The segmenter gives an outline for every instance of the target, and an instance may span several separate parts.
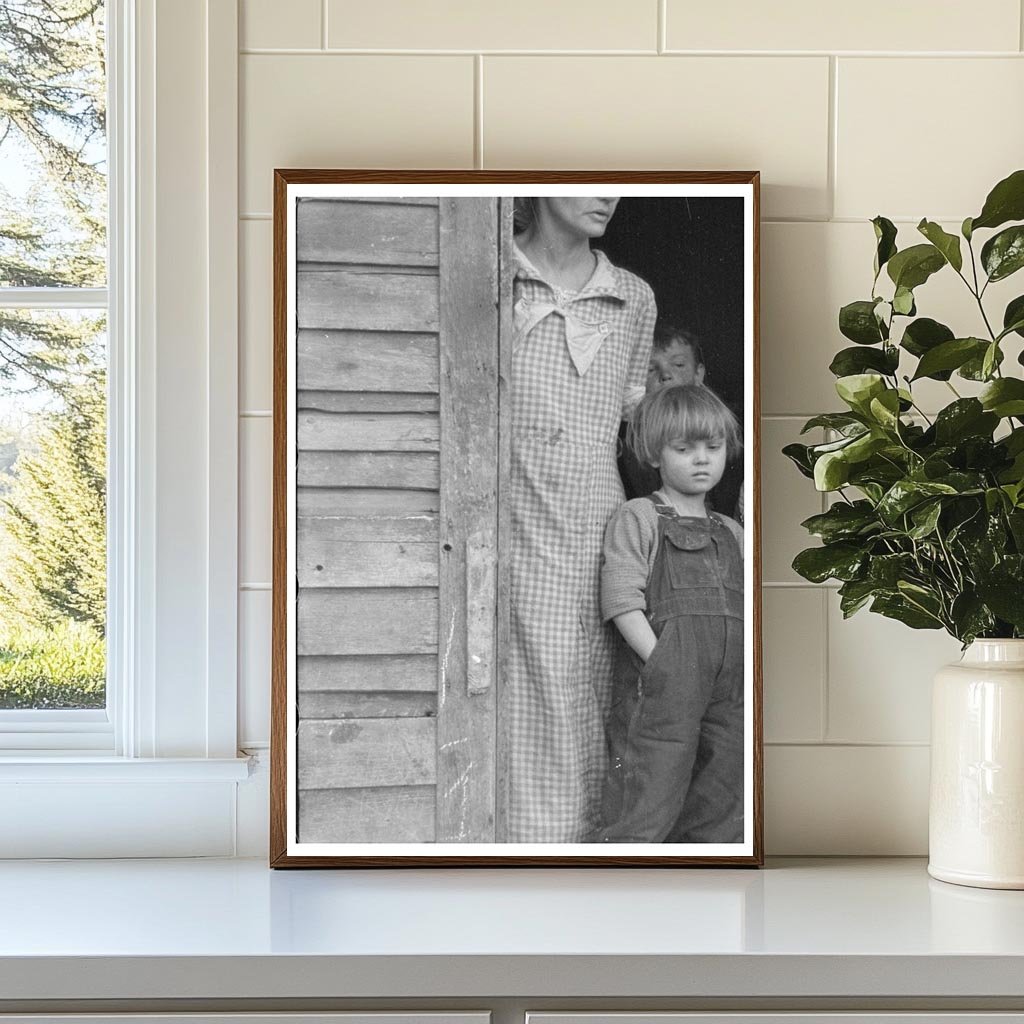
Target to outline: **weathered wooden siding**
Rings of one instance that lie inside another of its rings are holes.
[[[493,597],[467,592],[465,541],[485,523],[483,557],[492,557],[496,494],[497,206],[495,200],[417,200],[300,200],[297,211],[296,344],[296,524],[299,841],[306,842],[383,842],[482,841],[494,838],[494,687],[478,667],[473,688],[467,681],[466,603],[476,601],[470,658],[479,660],[492,638]]]
[[[297,211],[296,394],[297,520],[296,524],[299,840],[309,842],[433,841],[436,779],[439,458],[438,203],[362,202],[331,199],[300,201]]]

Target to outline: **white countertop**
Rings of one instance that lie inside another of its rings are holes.
[[[0,1000],[193,998],[311,998],[589,996],[767,997],[776,996],[1024,997],[1024,893],[962,888],[931,880],[918,859],[796,859],[770,861],[766,869],[681,869],[269,870],[261,860],[10,862],[0,864]]]

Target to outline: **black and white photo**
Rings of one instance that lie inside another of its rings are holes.
[[[278,171],[275,213],[275,411],[273,864],[490,863],[761,863],[761,829],[757,406],[757,173],[553,175],[498,173]]]

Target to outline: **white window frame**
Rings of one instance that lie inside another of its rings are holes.
[[[109,309],[108,514],[108,711],[12,712],[0,715],[0,856],[113,856],[233,853],[236,784],[248,776],[247,760],[237,756],[238,455],[237,332],[237,0],[107,0],[109,120],[109,289],[91,289],[94,306]],[[4,305],[36,299],[82,308],[83,290],[69,291],[69,298],[12,293],[4,292]]]

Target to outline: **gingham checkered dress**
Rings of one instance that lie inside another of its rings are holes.
[[[656,310],[653,292],[642,279],[614,265],[599,251],[595,272],[580,292],[565,292],[547,283],[517,247],[514,287],[513,409],[511,515],[513,534],[512,558],[511,643],[503,709],[509,740],[509,842],[579,843],[595,828],[606,761],[604,722],[610,699],[612,666],[611,627],[602,623],[598,602],[601,547],[606,523],[625,499],[615,461],[619,425],[642,395],[649,361]],[[568,334],[600,343],[582,374],[569,351]]]

